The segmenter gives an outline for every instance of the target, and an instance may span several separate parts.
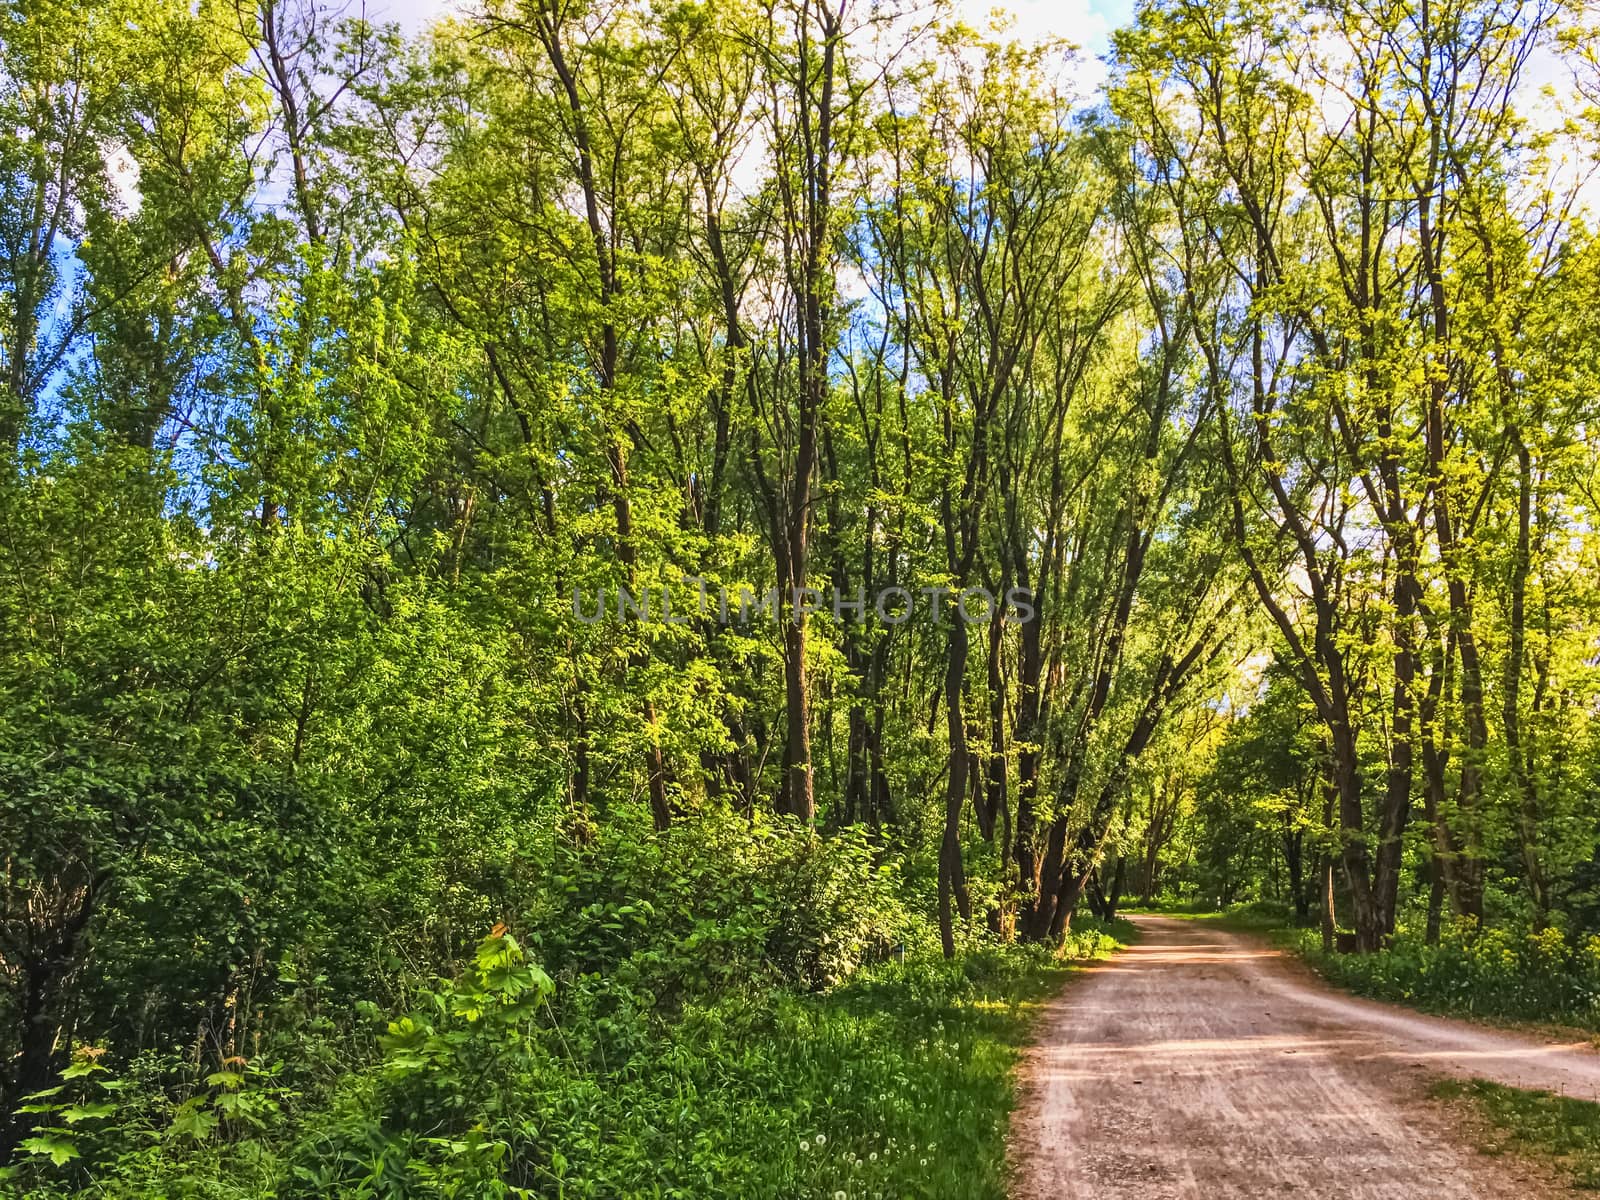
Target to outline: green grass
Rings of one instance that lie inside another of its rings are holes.
[[[1005,1200],[1008,1182],[1006,1140],[1014,1097],[1013,1070],[1038,1014],[1085,959],[1104,956],[1133,938],[1133,927],[1120,921],[1108,931],[1090,923],[1074,930],[1063,952],[975,940],[950,962],[926,949],[900,963],[879,963],[832,991],[815,995],[775,989],[694,1002],[667,1026],[611,1006],[567,1015],[563,1026],[532,1042],[514,1021],[503,1038],[484,1026],[443,1022],[427,1046],[435,1066],[395,1083],[396,1060],[352,1074],[331,1107],[243,1140],[190,1145],[167,1134],[82,1145],[86,1157],[57,1168],[33,1162],[26,1178],[0,1179],[0,1197],[50,1198],[93,1194],[118,1200],[265,1200],[357,1195],[410,1200],[527,1195],[599,1200],[616,1197],[865,1200]],[[470,1115],[468,1133],[444,1122],[453,1105]],[[415,1109],[426,1128],[420,1141],[402,1115]],[[482,1139],[505,1149],[487,1158],[473,1149]]]
[[[590,1114],[583,1122],[545,1121],[543,1135],[562,1147],[568,1160],[563,1197],[740,1197],[791,1200],[797,1197],[1001,1200],[1007,1195],[1006,1136],[1014,1097],[1012,1072],[1039,1010],[1068,982],[1077,962],[1107,954],[1133,934],[1120,922],[1111,935],[1089,924],[1074,931],[1062,955],[1040,948],[976,943],[949,962],[931,952],[864,971],[854,981],[821,996],[771,992],[760,1002],[732,998],[692,1012],[671,1032],[669,1047],[641,1049],[630,1066],[609,1071],[577,1106]]]
[[[1158,898],[1142,903],[1138,902],[1122,904],[1118,911],[1123,914],[1141,914],[1180,916],[1209,916],[1216,915],[1222,911],[1213,900],[1186,899],[1182,900]]]
[[[1553,1163],[1578,1187],[1590,1190],[1600,1189],[1600,1104],[1556,1095],[1546,1091],[1516,1089],[1481,1080],[1465,1081],[1448,1080],[1437,1082],[1429,1092],[1436,1099],[1466,1103],[1497,1134],[1497,1140],[1482,1148],[1489,1154],[1509,1151]]]
[[[1245,904],[1223,909],[1182,905],[1165,907],[1155,905],[1130,907],[1119,910],[1122,916],[1147,915],[1190,921],[1214,923],[1224,928],[1247,932],[1269,934],[1276,939],[1296,939],[1299,932],[1288,915],[1277,906],[1262,906],[1254,904]]]
[[[790,1100],[789,1108],[811,1108],[828,1130],[823,1147],[799,1152],[792,1171],[772,1180],[770,1189],[745,1194],[838,1196],[1003,1199],[1007,1193],[1006,1137],[1014,1099],[1013,1072],[1019,1053],[1030,1037],[1034,1019],[1077,969],[1069,962],[1013,951],[978,956],[948,968],[908,964],[903,972],[881,976],[819,1001],[812,1010],[817,1026],[802,1050],[813,1061],[806,1086]],[[1078,942],[1077,951],[1099,957],[1132,939],[1132,928],[1118,923],[1115,936]]]

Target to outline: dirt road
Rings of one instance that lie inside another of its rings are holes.
[[[1583,1044],[1556,1045],[1409,1012],[1335,992],[1261,941],[1220,930],[1211,922],[1139,916],[1140,942],[1072,983],[1047,1013],[1023,1069],[1013,1140],[1019,1200],[1139,1199],[1281,1196],[1432,1200],[1560,1195],[1544,1175],[1511,1159],[1482,1156],[1442,1108],[1422,1099],[1429,1077],[1455,1073],[1600,1100],[1600,1057]]]

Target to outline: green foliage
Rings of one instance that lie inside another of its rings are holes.
[[[999,1142],[1019,999],[1057,979],[1047,953],[990,939],[1099,947],[1076,906],[1111,915],[1123,897],[1283,904],[1304,924],[1332,879],[1334,916],[1389,952],[1327,967],[1382,995],[1592,1018],[1600,864],[1594,396],[1600,372],[1600,243],[1547,168],[1594,155],[1593,112],[1547,132],[1524,111],[1525,63],[1586,60],[1565,6],[1141,4],[1098,97],[1075,97],[1069,56],[944,21],[882,24],[871,4],[490,1],[409,39],[317,0],[0,0],[0,1170],[27,1196],[994,1195],[1003,1187]],[[1032,616],[960,623],[944,592],[979,584],[997,597],[1020,584]],[[717,610],[716,588],[790,595],[748,622]],[[907,622],[872,611],[887,587],[914,595]],[[1449,911],[1480,922],[1417,941]],[[655,619],[617,616],[626,587]]]
[[[264,1094],[244,1064],[215,1078],[207,1101],[185,1103],[157,1144],[112,1155],[122,1134],[78,1134],[102,1194],[122,1197],[251,1195],[265,1197],[705,1196],[785,1197],[814,1194],[1003,1197],[1006,1193],[1004,1138],[1012,1096],[1010,1070],[1036,1007],[1067,978],[1065,959],[1103,954],[1131,931],[1085,923],[1060,951],[992,942],[975,934],[954,961],[930,951],[873,967],[823,996],[769,988],[693,1001],[669,1017],[607,1003],[603,1018],[582,997],[567,997],[505,932],[486,938],[458,976],[427,992],[416,1010],[388,1023],[378,1061],[346,1078],[329,1108],[289,1114],[264,1103],[254,1111],[265,1122],[251,1141],[227,1138],[219,1119],[195,1119],[227,1097]],[[42,1165],[75,1146],[51,1130],[9,1180],[27,1196],[49,1196],[70,1179],[71,1160]],[[135,1106],[131,1102],[86,1115],[126,1124]],[[602,995],[603,984],[588,976],[566,986]],[[622,1023],[636,1027],[634,1038],[617,1036]]]
[[[689,992],[784,985],[812,991],[840,983],[867,960],[884,957],[891,946],[913,935],[894,863],[878,861],[880,852],[867,832],[856,826],[825,838],[790,821],[708,815],[679,822],[662,836],[640,838],[638,825],[612,824],[599,828],[592,843],[558,846],[536,908],[530,914],[532,947],[555,973],[604,975],[610,982],[646,988],[664,1000]]]
[[[1302,933],[1302,948],[1320,972],[1337,983],[1369,996],[1409,1003],[1437,1011],[1522,1020],[1550,1020],[1600,1030],[1600,935],[1566,936],[1555,926],[1520,934],[1501,927],[1484,928],[1474,922],[1456,921],[1446,924],[1437,945],[1429,945],[1413,931],[1403,929],[1391,946],[1369,955],[1323,955],[1314,933]]]
[[[378,1195],[446,1195],[469,1178],[478,1195],[498,1195],[498,1187],[596,1197],[625,1195],[778,1197],[811,1194],[1001,1197],[1005,1194],[1003,1133],[1010,1102],[1009,1067],[1026,1026],[1028,1003],[1046,996],[1063,978],[1053,953],[996,945],[976,946],[953,963],[929,956],[879,967],[823,998],[774,991],[691,1004],[664,1028],[637,1011],[627,1018],[655,1033],[625,1053],[595,1054],[604,1021],[551,1019],[537,1043],[511,1033],[423,1075],[431,1098],[473,1080],[475,1141],[465,1145],[459,1127],[432,1123],[433,1137],[458,1138],[449,1148],[461,1173],[413,1192],[370,1176],[315,1174],[314,1189],[374,1187]],[[1113,943],[1097,929],[1085,929],[1073,941],[1074,952],[1096,952]],[[367,1154],[346,1159],[368,1172],[374,1140],[368,1132],[361,1140]],[[416,1033],[407,1026],[404,1054],[409,1065]],[[392,1043],[383,1072],[393,1075],[398,1043]],[[416,1110],[419,1120],[440,1111],[432,1102]],[[386,1130],[383,1154],[392,1154],[397,1139]],[[419,1145],[400,1138],[413,1162]],[[328,1142],[318,1137],[310,1148],[320,1156]],[[559,1011],[586,1012],[580,1002]]]

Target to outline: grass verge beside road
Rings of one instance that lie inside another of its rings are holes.
[[[1555,1166],[1575,1187],[1600,1190],[1600,1104],[1556,1095],[1546,1091],[1510,1088],[1483,1080],[1440,1080],[1429,1089],[1432,1099],[1464,1105],[1487,1126],[1493,1140],[1481,1147],[1485,1153],[1517,1153]]]

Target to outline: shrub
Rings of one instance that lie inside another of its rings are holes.
[[[1060,984],[1063,958],[1101,953],[1131,927],[1078,923],[1060,949],[1003,944],[977,924],[960,927],[958,956],[944,960],[928,914],[859,829],[819,835],[792,822],[690,815],[656,836],[619,814],[583,842],[540,850],[521,893],[543,898],[512,930],[498,925],[449,977],[417,986],[382,1021],[370,1000],[335,1002],[312,985],[295,1009],[296,1058],[276,1056],[289,1040],[266,1036],[254,1055],[201,1067],[189,1051],[104,1063],[88,1057],[62,1090],[39,1096],[40,1138],[0,1182],[0,1197],[52,1200],[89,1191],[119,1200],[302,1200],[333,1195],[393,1200],[530,1196],[788,1197],[838,1193],[937,1198],[1005,1195],[1004,1132],[1014,1050],[1026,1031],[1027,1002]]]
[[[1363,994],[1413,1003],[1429,1008],[1498,1017],[1572,1021],[1584,1025],[1600,1025],[1600,938],[1574,942],[1553,926],[1521,933],[1498,927],[1482,927],[1475,921],[1455,920],[1444,925],[1437,945],[1429,945],[1412,930],[1402,930],[1387,949],[1370,955],[1324,955],[1312,933],[1302,935],[1302,949],[1328,977]]]
[[[869,834],[856,827],[823,837],[791,820],[745,819],[729,813],[684,818],[664,834],[643,837],[622,822],[603,827],[590,844],[556,848],[544,904],[529,916],[529,945],[556,975],[596,974],[649,990],[668,1003],[726,986],[755,987],[778,984],[816,991],[838,983],[865,962],[883,955],[906,936],[909,920],[892,868],[877,864]]]

